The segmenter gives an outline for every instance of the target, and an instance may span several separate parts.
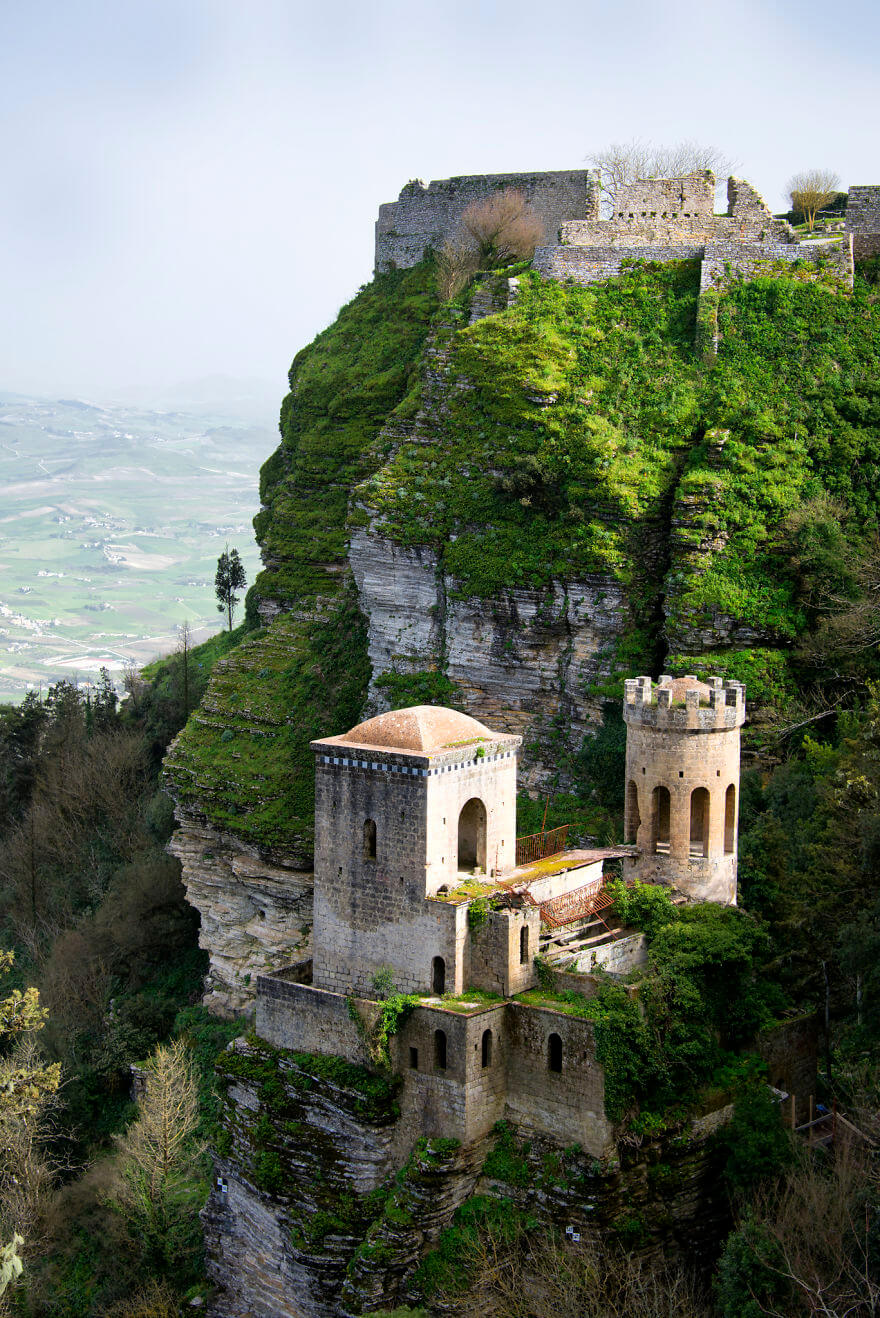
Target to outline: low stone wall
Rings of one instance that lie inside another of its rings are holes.
[[[701,291],[721,286],[732,278],[752,278],[771,273],[770,267],[779,263],[793,264],[802,263],[816,266],[818,274],[825,273],[832,279],[840,279],[847,287],[852,288],[853,272],[852,244],[848,238],[805,244],[773,242],[759,243],[734,241],[707,243],[701,269]]]
[[[256,1034],[274,1047],[300,1052],[340,1056],[349,1062],[365,1065],[371,1064],[368,1048],[349,1012],[348,1000],[343,995],[290,981],[282,976],[260,976],[257,983],[256,1016]],[[364,999],[353,999],[354,1003],[367,1029],[375,1022],[379,1009],[377,1003]]]
[[[535,253],[534,268],[547,278],[561,281],[569,279],[578,284],[587,285],[618,276],[622,270],[624,261],[666,261],[700,259],[704,250],[701,244],[671,246],[662,244],[611,246],[598,246],[560,245],[539,247]]]

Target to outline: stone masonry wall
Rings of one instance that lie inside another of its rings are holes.
[[[594,173],[586,169],[543,173],[524,173],[458,177],[433,181],[426,186],[419,181],[407,184],[402,190],[397,201],[381,205],[376,226],[376,271],[411,267],[421,260],[426,248],[435,248],[458,231],[462,213],[471,202],[483,200],[501,190],[515,189],[524,195],[532,211],[542,220],[547,238],[554,240],[563,221],[579,217],[598,217],[598,183]]]
[[[538,981],[533,960],[538,951],[541,925],[539,907],[524,907],[520,909],[489,910],[485,924],[470,931],[467,982],[469,986],[508,997],[534,987]],[[521,941],[523,928],[526,932],[525,961],[522,957],[523,945]]]
[[[845,237],[843,241],[835,240],[805,244],[790,244],[774,242],[754,243],[739,241],[714,242],[706,246],[701,268],[701,291],[724,284],[733,276],[746,279],[769,274],[774,263],[810,263],[851,289],[853,277],[853,255],[849,240]]]
[[[845,220],[846,231],[853,234],[853,253],[855,259],[864,259],[880,254],[880,185],[857,185],[849,188]]]
[[[598,245],[560,245],[539,247],[535,253],[534,268],[547,278],[562,281],[568,279],[581,285],[601,282],[620,275],[625,261],[665,261],[701,259],[705,247],[698,244],[683,245],[649,244],[636,246]]]
[[[612,1129],[604,1113],[604,1075],[596,1060],[591,1021],[555,1011],[510,1002],[507,1008],[508,1114],[514,1122],[537,1131],[551,1133],[560,1144],[578,1143],[595,1157],[601,1157],[613,1148]],[[548,1059],[550,1034],[557,1034],[562,1042],[562,1071],[557,1073],[549,1070]]]

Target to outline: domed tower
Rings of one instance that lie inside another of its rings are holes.
[[[625,862],[625,876],[673,886],[692,899],[735,904],[737,888],[737,824],[739,800],[740,730],[745,718],[744,684],[712,677],[706,684],[691,676],[675,678],[663,674],[655,686],[649,676],[626,680],[623,713],[627,728],[625,820],[625,841],[638,844],[638,854]]]

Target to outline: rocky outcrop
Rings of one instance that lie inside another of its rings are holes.
[[[233,837],[197,821],[191,814],[178,808],[178,826],[168,848],[180,860],[187,899],[201,914],[199,945],[210,953],[210,963],[205,985],[204,1005],[221,1016],[231,1016],[250,1010],[254,1000],[257,975],[269,973],[310,955],[313,882],[311,872],[269,863]]]
[[[603,1168],[576,1146],[564,1149],[506,1123],[487,1139],[462,1148],[454,1139],[423,1140],[407,1148],[396,1101],[396,1082],[333,1058],[279,1052],[258,1041],[237,1040],[222,1058],[218,1069],[225,1086],[212,1191],[203,1214],[209,1273],[218,1289],[212,1309],[213,1318],[332,1318],[440,1299],[443,1271],[421,1266],[466,1201],[477,1194],[476,1211],[503,1200],[505,1221],[539,1229],[609,1232],[628,1247],[708,1265],[729,1224],[729,1201],[719,1174],[721,1153],[710,1135],[730,1114],[730,1107],[684,1124],[661,1139],[622,1145],[619,1160]]]

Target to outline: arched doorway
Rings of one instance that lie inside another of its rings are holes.
[[[435,955],[432,962],[432,988],[435,995],[442,996],[445,991],[445,979],[446,971],[444,958]]]
[[[731,783],[726,790],[725,801],[724,850],[725,854],[732,854],[735,849],[736,821],[736,787]]]
[[[670,792],[665,786],[656,786],[652,794],[652,832],[653,850],[657,853],[668,853],[670,842]]]
[[[563,1049],[561,1037],[555,1033],[550,1033],[548,1040],[548,1068],[550,1072],[561,1073],[562,1069]]]
[[[485,806],[479,798],[471,798],[461,810],[458,823],[458,870],[472,871],[476,868],[486,869],[486,836],[487,816]]]
[[[690,840],[690,856],[708,856],[709,836],[709,807],[710,801],[708,789],[702,787],[694,789],[691,795]]]
[[[627,789],[625,835],[626,843],[636,843],[640,822],[640,815],[638,801],[638,790],[635,781],[630,781]]]

